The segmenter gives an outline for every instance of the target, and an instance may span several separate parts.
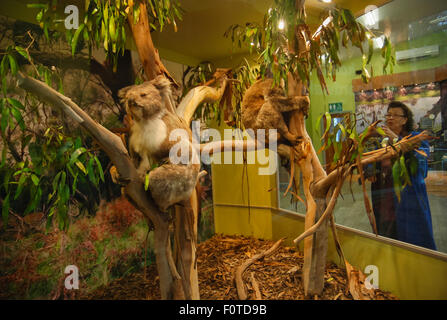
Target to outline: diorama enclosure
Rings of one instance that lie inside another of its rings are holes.
[[[447,2],[440,0],[323,0],[91,0],[87,1],[13,0],[0,3],[1,142],[0,193],[3,214],[0,223],[0,299],[117,299],[344,300],[447,299],[447,135]]]

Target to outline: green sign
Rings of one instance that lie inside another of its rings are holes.
[[[340,102],[336,102],[338,103],[329,103],[329,112],[332,113],[342,112],[343,110],[342,103]]]

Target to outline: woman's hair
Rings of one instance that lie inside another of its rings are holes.
[[[407,119],[407,121],[403,128],[406,132],[407,134],[414,130],[414,119],[412,111],[410,110],[408,106],[401,102],[397,101],[393,101],[389,103],[387,111],[388,111],[393,108],[399,108],[403,109],[404,115]]]

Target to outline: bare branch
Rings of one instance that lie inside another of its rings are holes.
[[[244,283],[242,278],[243,274],[248,267],[256,261],[262,258],[268,257],[272,254],[277,250],[284,239],[283,237],[282,239],[278,240],[272,247],[265,251],[252,257],[244,262],[244,263],[237,268],[235,274],[235,281],[237,289],[239,299],[242,300],[246,300],[247,298],[247,292],[246,292]]]
[[[318,228],[329,215],[332,214],[334,208],[339,194],[344,181],[344,178],[337,181],[337,185],[327,206],[324,212],[319,219],[317,223],[313,224],[311,227],[307,228],[306,229],[302,234],[293,241],[296,245],[302,240],[307,237],[310,236],[316,232]],[[345,176],[345,174],[342,175]]]
[[[176,112],[183,119],[189,124],[191,123],[192,117],[194,113],[198,106],[202,103],[209,103],[218,101],[222,96],[225,90],[227,83],[228,79],[224,76],[223,76],[217,87],[201,86],[196,87],[190,90],[187,95],[183,98],[181,102],[178,106]]]

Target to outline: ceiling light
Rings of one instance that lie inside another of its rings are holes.
[[[283,20],[280,20],[278,26],[278,27],[280,30],[284,30],[285,26],[285,24]]]
[[[330,3],[333,1],[331,0],[319,0],[321,2],[326,3]]]

